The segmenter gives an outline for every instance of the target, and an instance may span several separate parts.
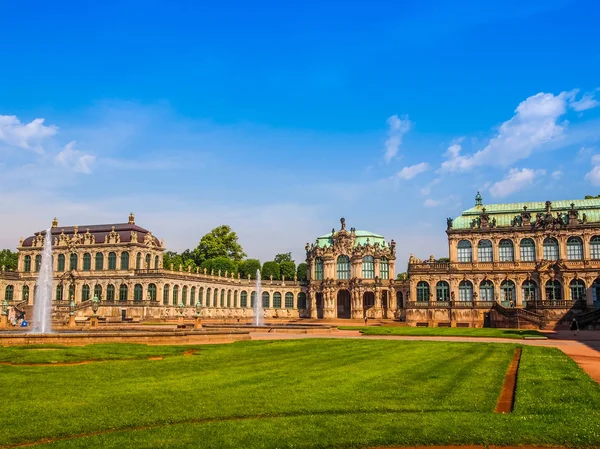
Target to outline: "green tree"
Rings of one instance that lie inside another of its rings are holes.
[[[226,271],[229,277],[233,273],[237,273],[238,267],[236,262],[226,257],[218,257],[211,259],[205,260],[200,267],[202,271],[206,268],[207,270],[207,274],[210,274],[212,269],[214,275],[218,275],[219,269],[221,272],[221,276],[225,276]]]
[[[4,266],[6,270],[13,271],[17,269],[18,258],[18,254],[8,249],[4,249],[0,251],[0,267]]]
[[[397,277],[395,278],[398,280],[404,280],[408,279],[408,275],[405,271],[404,273],[398,273]]]
[[[224,257],[236,261],[241,261],[246,255],[238,241],[237,235],[228,225],[222,225],[213,229],[207,234],[202,237],[197,247],[192,251],[195,262],[200,265],[206,260]]]
[[[585,195],[584,199],[595,199],[600,198],[600,195],[595,196],[591,195]]]
[[[249,274],[251,279],[256,279],[257,270],[260,271],[261,267],[261,262],[257,259],[247,259],[239,263],[238,269],[242,278],[247,278]]]
[[[296,266],[294,262],[292,261],[284,261],[279,263],[280,269],[280,273],[282,277],[284,276],[286,280],[291,280],[295,277],[296,273]]]
[[[299,281],[306,281],[307,279],[307,264],[305,263],[300,263],[297,268],[297,277]]]
[[[277,254],[274,259],[274,261],[280,264],[283,262],[293,262],[291,252],[286,253],[278,254]]]
[[[269,261],[264,263],[261,271],[261,279],[268,279],[272,276],[274,280],[280,280],[281,278],[280,266],[277,262],[273,261]]]

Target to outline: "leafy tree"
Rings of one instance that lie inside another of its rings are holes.
[[[280,264],[283,262],[293,262],[291,252],[286,253],[278,254],[277,254],[274,259],[274,261]]]
[[[221,272],[221,276],[224,276],[227,271],[229,277],[233,273],[237,273],[238,266],[236,262],[226,257],[218,257],[211,259],[205,260],[200,267],[202,271],[206,268],[207,270],[207,274],[210,274],[212,269],[214,275],[218,275],[219,269]]]
[[[437,259],[437,262],[442,263],[449,263],[450,261],[450,259],[448,258],[441,258]]]
[[[202,237],[197,247],[192,251],[194,259],[197,264],[201,264],[206,260],[224,257],[236,261],[241,261],[246,255],[238,241],[237,235],[228,225],[222,225],[213,229],[207,234]]]
[[[297,277],[299,281],[306,281],[307,279],[307,264],[305,263],[300,263],[297,268]]]
[[[242,278],[247,278],[249,274],[251,279],[256,279],[257,270],[260,271],[261,267],[261,262],[257,259],[247,259],[239,263],[238,269]]]
[[[284,261],[279,263],[280,269],[280,273],[283,278],[284,276],[286,280],[292,280],[296,274],[296,264],[292,261]]]
[[[397,278],[395,279],[400,280],[404,280],[408,279],[408,275],[405,271],[404,273],[398,273]]]
[[[585,195],[584,199],[595,199],[600,198],[600,195],[595,196],[591,195]]]
[[[0,267],[5,265],[5,269],[8,270],[13,271],[17,269],[18,258],[18,254],[7,249],[0,250]]]
[[[274,261],[264,262],[261,272],[262,279],[268,279],[272,276],[274,280],[280,280],[281,278],[280,265]]]

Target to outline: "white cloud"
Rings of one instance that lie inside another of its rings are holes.
[[[425,162],[424,162],[410,166],[407,166],[403,168],[397,173],[397,177],[403,179],[408,180],[413,178],[419,174],[424,172],[429,169],[429,164]]]
[[[9,145],[18,147],[24,149],[33,150],[39,153],[43,152],[42,142],[46,139],[55,135],[59,128],[53,125],[45,126],[43,118],[38,118],[26,124],[21,123],[19,119],[15,116],[0,115],[0,142],[4,142]]]
[[[559,179],[563,176],[563,172],[560,170],[556,170],[551,173],[551,177],[554,179],[558,180]]]
[[[424,202],[424,206],[427,207],[435,207],[439,205],[440,203],[439,201],[429,198]]]
[[[444,154],[448,159],[441,164],[442,171],[466,171],[478,166],[491,165],[507,166],[519,160],[529,157],[533,151],[550,142],[559,139],[563,134],[567,123],[558,123],[558,119],[567,112],[567,104],[574,96],[574,92],[563,92],[557,95],[546,93],[539,93],[526,99],[518,105],[512,118],[501,125],[496,135],[492,137],[484,148],[470,155],[461,155],[462,147],[457,143],[453,143]]]
[[[545,175],[545,170],[536,170],[525,168],[520,170],[517,168],[511,168],[504,179],[493,184],[489,189],[490,194],[494,197],[504,197],[521,190],[528,186],[532,185],[536,177]]]
[[[593,166],[591,170],[585,175],[585,180],[589,182],[595,186],[600,186],[600,154],[596,154],[591,157],[591,161]]]
[[[442,178],[437,178],[424,187],[420,189],[420,193],[425,196],[429,195],[431,192],[432,187],[440,183],[441,179]]]
[[[388,138],[385,143],[385,151],[384,158],[386,163],[389,163],[397,154],[402,143],[403,135],[409,131],[412,125],[411,121],[408,118],[408,116],[404,116],[400,119],[396,114],[387,118],[388,130]]]
[[[600,105],[600,102],[594,98],[595,93],[591,92],[592,93],[585,93],[580,100],[573,100],[570,102],[570,106],[574,111],[581,112],[590,109],[594,108]]]
[[[75,141],[72,141],[67,144],[63,150],[56,155],[55,160],[61,166],[73,169],[76,172],[91,174],[91,166],[94,162],[96,158],[95,156],[88,154],[84,154],[83,152],[74,149]]]

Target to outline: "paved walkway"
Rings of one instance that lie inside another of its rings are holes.
[[[339,338],[343,339],[354,338],[377,340],[433,341],[454,342],[462,342],[515,343],[534,346],[554,347],[561,350],[575,361],[591,378],[600,384],[600,332],[590,331],[583,331],[574,336],[572,332],[559,332],[549,335],[549,340],[525,340],[494,338],[470,337],[438,337],[416,336],[395,336],[391,335],[373,336],[364,336],[358,331],[345,331],[341,330],[333,333],[313,334],[295,334],[252,332],[251,336],[252,340],[275,340],[317,338]]]

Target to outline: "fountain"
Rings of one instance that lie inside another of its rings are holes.
[[[260,270],[257,269],[256,278],[256,293],[254,307],[254,326],[264,326],[263,312],[262,307],[262,296],[261,275]]]
[[[44,334],[52,332],[51,325],[51,304],[53,280],[53,269],[51,228],[45,231],[44,245],[41,258],[41,265],[37,281],[34,302],[34,326],[32,332]]]

